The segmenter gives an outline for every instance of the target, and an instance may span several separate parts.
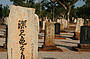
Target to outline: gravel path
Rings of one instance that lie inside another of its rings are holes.
[[[81,41],[77,40],[73,40],[69,38],[65,39],[55,39],[55,43],[57,47],[62,49],[64,52],[40,52],[39,50],[39,54],[38,57],[39,55],[38,59],[90,59],[90,52],[76,52],[71,50],[73,46],[77,46],[77,44]],[[7,59],[7,53],[5,52],[0,52],[0,59]],[[45,39],[39,39],[39,47],[42,47],[44,40]],[[72,33],[71,37],[73,35]]]
[[[90,52],[39,52],[39,59],[90,59]]]
[[[39,52],[39,56],[38,59],[90,59],[90,52]],[[0,59],[7,59],[7,53],[5,52],[0,52]]]

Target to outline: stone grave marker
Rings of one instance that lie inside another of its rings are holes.
[[[80,45],[79,43],[77,47],[74,47],[73,46],[74,50],[82,52],[90,52],[90,26],[81,26],[80,37]]]
[[[39,51],[58,51],[62,52],[62,50],[61,49],[56,47],[55,42],[55,26],[53,22],[46,21],[45,26],[45,33],[44,44],[40,49],[39,47]]]
[[[64,28],[67,28],[68,26],[68,21],[67,20],[63,18],[61,23],[62,23]]]
[[[38,33],[39,29],[38,31],[39,23],[38,25],[39,21],[40,20],[38,20],[36,15],[35,14],[35,9],[31,8],[27,8],[18,6],[11,5],[10,8],[10,12],[8,20],[8,44],[7,42],[8,46],[7,44],[8,52],[8,59],[38,59],[38,34],[39,32]]]
[[[76,26],[76,28],[75,32],[80,32],[80,27],[83,26],[84,22],[84,19],[80,18],[78,18]]]
[[[83,27],[84,23],[84,19],[80,18],[78,18],[75,31],[76,37],[75,35],[76,39],[80,40],[80,29],[82,25]]]
[[[55,23],[55,34],[60,34],[60,23]]]
[[[90,26],[81,26],[80,39],[80,43],[83,44],[90,44]]]
[[[45,24],[45,46],[55,46],[55,31],[54,33],[55,29],[54,23],[48,22],[48,20]]]
[[[64,29],[63,23],[62,19],[57,19],[57,23],[60,23],[60,31],[63,31]]]

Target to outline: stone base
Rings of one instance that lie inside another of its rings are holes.
[[[74,52],[75,51],[82,52],[90,52],[90,44],[78,44],[78,46],[77,47],[73,47]]]
[[[39,48],[39,51],[46,51],[57,52],[64,52],[59,48],[58,48],[55,46],[47,46],[43,45],[43,47]]]
[[[78,44],[78,47],[85,49],[90,49],[90,44]]]

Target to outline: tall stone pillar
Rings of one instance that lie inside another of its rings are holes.
[[[45,25],[45,46],[55,46],[55,28],[54,23],[48,22],[46,22]]]
[[[62,50],[61,49],[56,47],[55,42],[55,27],[53,22],[48,22],[48,20],[45,24],[45,33],[44,44],[41,49],[40,47],[39,50],[40,51],[58,51],[62,52]]]
[[[10,12],[8,22],[8,47],[7,45],[8,51],[8,59],[38,59],[38,32],[39,30],[38,29],[39,21],[36,15],[35,14],[35,9],[31,8],[27,8],[18,6],[11,5],[10,8]]]

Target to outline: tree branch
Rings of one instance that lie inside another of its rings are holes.
[[[67,11],[67,6],[66,8],[65,4],[63,4],[60,0],[56,0],[64,7]]]

